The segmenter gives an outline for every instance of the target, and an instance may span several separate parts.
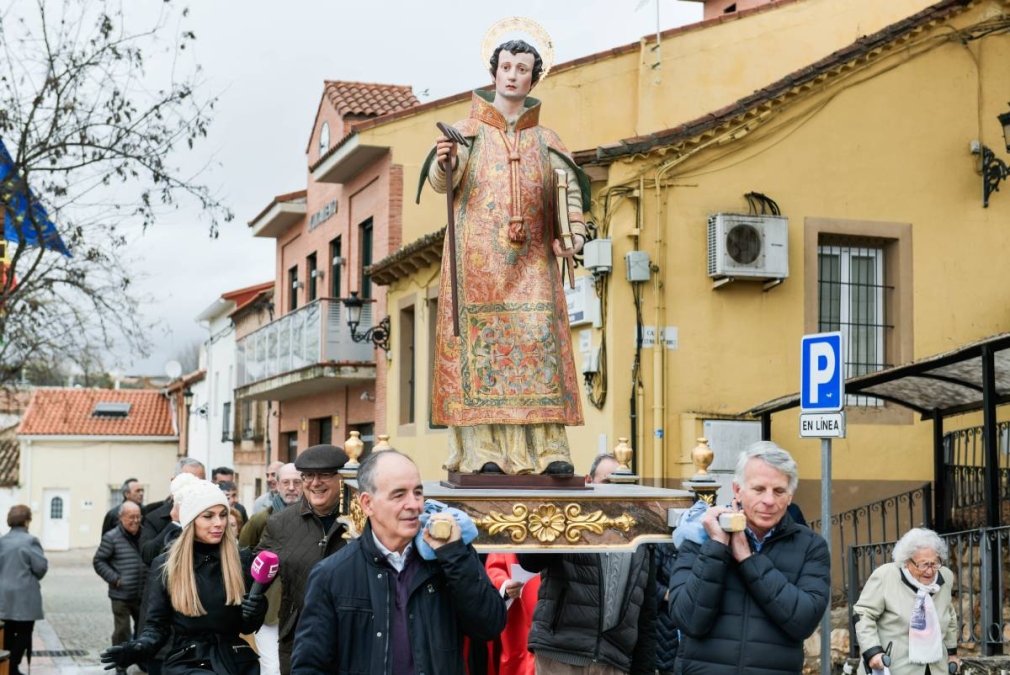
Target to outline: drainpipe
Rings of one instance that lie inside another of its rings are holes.
[[[654,440],[653,447],[653,469],[656,480],[661,482],[665,477],[664,459],[665,455],[665,370],[664,366],[665,348],[665,341],[660,340],[660,333],[665,330],[665,285],[661,276],[665,269],[665,246],[663,236],[661,174],[656,172],[656,215],[655,232],[656,260],[654,266],[654,290],[656,339],[653,354],[653,407]],[[640,178],[640,189],[644,190],[644,178]]]

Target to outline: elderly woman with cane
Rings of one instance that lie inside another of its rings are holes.
[[[864,662],[868,670],[885,672],[887,667],[892,675],[947,675],[950,664],[958,665],[957,650],[957,620],[952,603],[951,589],[953,572],[943,565],[948,553],[947,545],[936,532],[922,528],[912,528],[898,541],[893,550],[893,562],[884,564],[875,570],[867,581],[853,610],[856,634]]]
[[[162,669],[163,675],[195,675],[209,671],[229,675],[260,675],[257,653],[239,635],[254,633],[261,625],[268,606],[264,595],[246,593],[252,581],[248,571],[253,558],[247,549],[239,550],[237,540],[228,534],[228,504],[226,496],[215,484],[193,478],[172,492],[179,508],[179,521],[182,531],[169,550],[155,559],[148,582],[147,597],[147,625],[138,639],[107,649],[101,657],[107,668],[124,669],[149,658],[168,642],[169,648]]]

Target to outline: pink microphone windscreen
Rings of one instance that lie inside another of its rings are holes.
[[[279,559],[277,555],[270,551],[261,551],[254,560],[251,566],[251,575],[254,581],[264,584],[269,583],[277,576],[279,564]]]

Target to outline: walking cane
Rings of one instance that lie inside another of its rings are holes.
[[[452,307],[453,331],[455,338],[460,335],[458,302],[457,283],[458,278],[454,215],[454,192],[452,159],[450,154],[447,166],[443,167],[446,177],[447,215],[447,221],[446,236],[449,242],[451,303]],[[466,139],[455,128],[438,121],[437,126],[444,136],[454,143],[468,147]]]

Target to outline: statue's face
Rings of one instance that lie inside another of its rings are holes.
[[[532,88],[532,75],[535,59],[534,54],[516,54],[503,50],[499,54],[498,68],[495,78],[495,86],[497,95],[507,99],[518,100],[524,100]]]

